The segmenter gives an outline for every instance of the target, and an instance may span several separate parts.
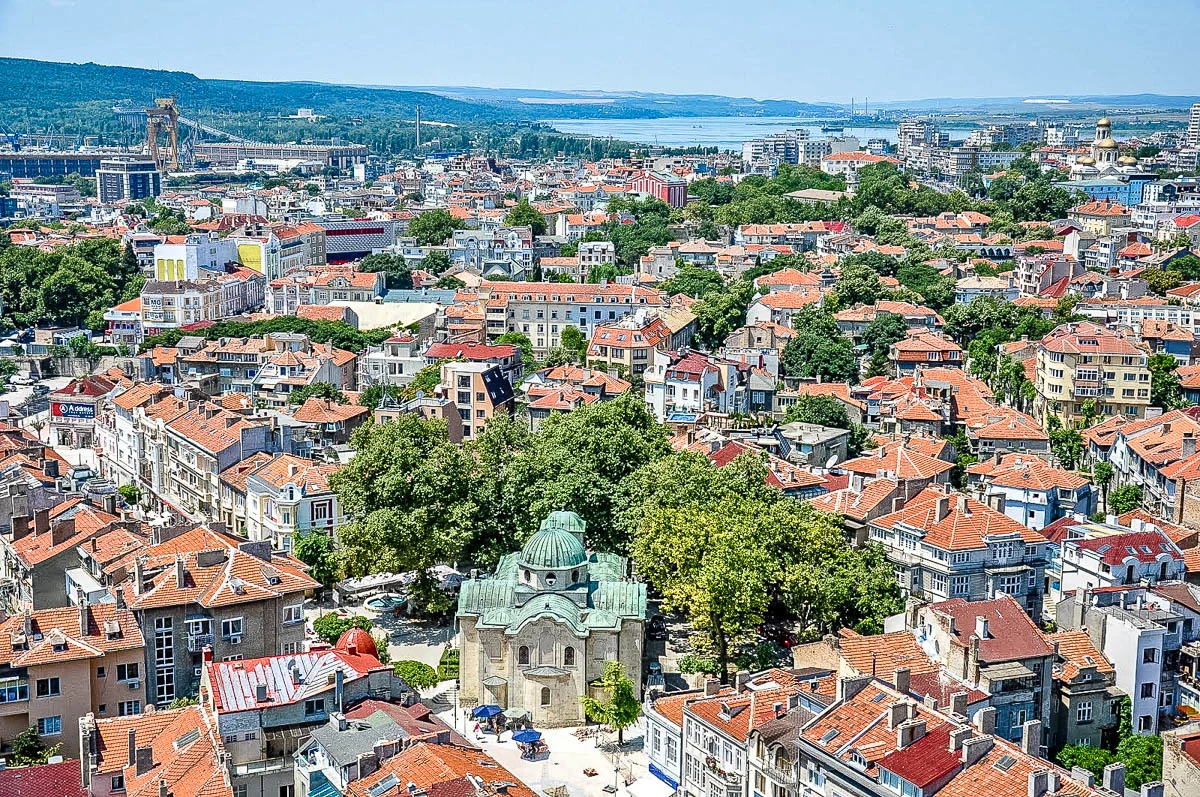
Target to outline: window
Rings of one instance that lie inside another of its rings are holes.
[[[305,715],[310,716],[324,713],[325,709],[325,704],[323,699],[310,699],[305,701]]]
[[[953,564],[963,564],[969,562],[970,554],[966,552],[954,552],[952,559]]]
[[[134,700],[130,701],[125,701],[118,704],[118,716],[127,716],[136,715],[141,713],[141,704],[139,700]]]
[[[234,637],[241,637],[243,629],[243,623],[242,618],[231,618],[222,620],[222,637],[225,639],[230,639]]]
[[[930,573],[930,589],[935,592],[944,594],[947,586],[947,578],[944,574],[936,573]]]
[[[969,594],[969,576],[963,575],[951,577],[951,587],[950,594],[953,596],[963,596]]]
[[[278,787],[278,797],[294,797],[294,784],[285,784]]]
[[[125,789],[124,775],[117,775],[110,778],[110,791],[124,791]]]
[[[57,697],[61,694],[60,689],[60,680],[57,676],[52,678],[40,679],[36,680],[36,689],[35,693],[37,698]]]
[[[1146,648],[1143,653],[1143,663],[1155,663],[1157,660],[1157,649],[1151,648]]]
[[[542,687],[540,697],[540,706],[546,707],[551,705],[551,691],[549,687]]]
[[[1153,683],[1142,683],[1140,690],[1140,698],[1153,698],[1155,694],[1155,687]]]
[[[529,649],[527,646],[520,646],[518,650],[518,665],[528,665],[530,660]]]
[[[1020,593],[1022,580],[1020,575],[1002,576],[999,580],[998,591],[1010,595],[1016,595]]]
[[[140,670],[140,666],[137,662],[126,664],[118,664],[116,668],[118,681],[124,681],[133,680],[139,678]]]
[[[54,716],[39,718],[37,724],[38,734],[42,736],[59,735],[62,731],[62,723],[61,716]]]
[[[1138,727],[1139,731],[1151,731],[1153,728],[1153,719],[1152,715],[1140,715],[1138,721]]]
[[[106,672],[105,667],[98,667],[96,675],[97,678],[106,678]]]
[[[162,668],[157,670],[156,675],[156,702],[161,704],[170,702],[175,699],[174,680],[174,670],[170,668]]]
[[[563,662],[564,666],[574,666],[575,662],[575,650],[573,647],[569,646],[564,649]]]
[[[286,624],[293,624],[303,621],[302,604],[297,604],[284,607],[284,615],[283,622]]]
[[[282,642],[280,651],[281,655],[294,655],[301,652],[301,643],[294,641],[290,642]]]
[[[233,797],[247,797],[247,786],[244,784],[240,785],[233,785]]]
[[[1082,723],[1091,721],[1093,717],[1093,705],[1091,701],[1083,701],[1077,707],[1077,722]]]
[[[155,619],[155,661],[157,665],[170,665],[174,664],[173,641],[173,620],[169,617]]]
[[[1024,709],[1013,711],[1012,716],[1012,728],[1022,727],[1027,720],[1027,711]]]

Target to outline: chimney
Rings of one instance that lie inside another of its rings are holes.
[[[976,616],[976,622],[975,635],[981,640],[989,638],[989,622],[987,618],[983,616]]]
[[[1164,785],[1162,781],[1155,781],[1153,782],[1143,783],[1140,790],[1140,797],[1163,797],[1164,793]]]
[[[255,690],[255,698],[257,703],[263,703],[267,702],[268,696],[267,684],[257,684]]]
[[[720,682],[714,678],[707,678],[704,687],[705,697],[711,697],[717,695],[720,690]]]
[[[1071,779],[1089,788],[1094,788],[1094,774],[1089,770],[1079,766],[1073,766],[1070,773]]]
[[[128,731],[128,766],[134,766],[136,762],[136,734],[135,729],[131,728]]]
[[[159,797],[169,797],[169,793],[167,783],[165,779],[160,779],[159,784]]]
[[[1037,719],[1026,721],[1022,727],[1022,738],[1021,745],[1023,750],[1028,754],[1035,757],[1039,756],[1041,745],[1042,725],[1041,721]]]
[[[904,722],[896,728],[897,738],[897,749],[904,749],[923,738],[926,732],[926,722],[922,719],[912,719]]]
[[[77,588],[77,596],[79,616],[79,624],[80,636],[87,638],[89,631],[89,618],[88,607],[82,589]]]
[[[1038,769],[1040,770],[1031,771],[1028,776],[1028,786],[1027,797],[1042,797],[1047,793],[1049,770],[1045,769]]]
[[[141,595],[143,588],[143,583],[144,575],[142,558],[136,557],[134,563],[134,572],[133,589],[135,595]]]
[[[39,535],[44,533],[49,530],[49,509],[42,509],[36,511],[34,515],[34,536]]]
[[[1118,795],[1124,795],[1125,771],[1125,764],[1117,762],[1108,765],[1104,768],[1102,776],[1102,784],[1105,789],[1114,792]]]
[[[50,478],[57,479],[60,475],[59,460],[52,458],[46,458],[42,467],[43,472]]]
[[[153,747],[142,747],[136,749],[135,758],[136,774],[139,778],[154,768],[153,754]]]
[[[1193,433],[1189,432],[1184,435],[1182,441],[1182,458],[1186,459],[1194,455],[1197,449],[1197,440]]]
[[[30,518],[27,516],[14,516],[12,519],[12,533],[14,542],[28,536],[31,530],[30,523]]]
[[[968,697],[968,692],[960,692],[952,693],[950,701],[950,713],[965,717],[967,713]]]
[[[889,730],[895,730],[899,725],[907,720],[907,708],[905,700],[899,700],[889,706]]]
[[[175,561],[175,573],[176,585],[178,589],[183,589],[186,584],[186,570],[184,560],[181,556],[177,555]]]
[[[950,504],[950,496],[940,496],[937,500],[935,506],[934,523],[940,522],[949,514]]]
[[[902,667],[894,670],[893,675],[893,684],[896,690],[905,695],[910,694],[910,668]]]
[[[996,725],[996,709],[992,707],[986,707],[976,712],[975,719],[975,723],[978,730],[983,734],[994,734]]]
[[[51,544],[56,546],[68,540],[74,535],[76,531],[74,517],[58,521],[51,527]]]
[[[994,742],[992,735],[985,735],[979,737],[967,739],[963,741],[962,746],[961,759],[964,765],[968,767],[975,763],[992,749]]]
[[[964,493],[957,496],[956,508],[958,513],[964,516],[968,516],[969,514],[967,503],[967,497]]]
[[[966,741],[971,738],[973,731],[969,725],[966,725],[953,728],[950,733],[949,752],[958,752]]]
[[[740,694],[742,692],[746,690],[746,685],[750,678],[750,673],[745,670],[739,670],[735,675],[735,691]]]

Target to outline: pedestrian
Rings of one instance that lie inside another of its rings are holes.
[[[474,734],[478,737],[481,733],[481,728],[480,723],[476,722],[473,729]]]

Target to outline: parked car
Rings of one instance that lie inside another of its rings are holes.
[[[656,641],[663,641],[669,639],[664,616],[660,614],[655,614],[650,619],[647,625],[647,638]]]
[[[18,374],[11,377],[9,381],[15,385],[27,386],[36,384],[37,380],[28,376]]]
[[[49,387],[44,384],[38,383],[33,386],[33,394],[37,396],[46,395],[51,392]]]

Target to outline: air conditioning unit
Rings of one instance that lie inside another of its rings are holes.
[[[196,666],[193,670],[193,674],[195,678],[200,678],[202,674],[202,667]]]
[[[140,689],[140,679],[134,679],[128,681],[128,685],[131,690],[135,690]]]
[[[234,645],[241,644],[242,637],[239,633],[239,635],[231,635],[229,638],[229,644]]]

